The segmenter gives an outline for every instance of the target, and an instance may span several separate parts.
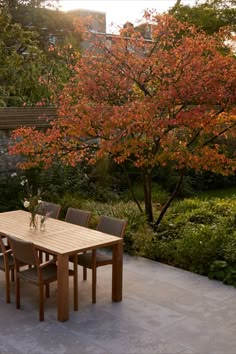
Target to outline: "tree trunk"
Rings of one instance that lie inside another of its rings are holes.
[[[184,175],[184,171],[181,171],[181,173],[178,181],[173,192],[165,204],[162,208],[158,218],[154,225],[155,230],[156,229],[162,220],[170,205],[178,192],[179,191],[183,181]]]
[[[151,181],[151,174],[144,172],[143,173],[143,180],[144,198],[145,208],[145,212],[147,216],[147,220],[149,223],[153,222],[153,215],[152,204],[152,200]]]

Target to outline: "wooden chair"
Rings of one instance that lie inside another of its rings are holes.
[[[112,260],[112,255],[105,254],[99,251],[94,250],[91,252],[86,252],[82,254],[77,254],[77,264],[83,267],[83,279],[86,280],[87,278],[87,268],[92,269],[92,302],[96,304],[96,283],[97,279],[96,268],[107,265],[112,264],[113,258]],[[97,230],[112,235],[123,238],[127,224],[128,223],[124,220],[106,216],[101,216],[97,226]]]
[[[88,227],[89,222],[91,218],[92,213],[90,211],[86,211],[74,208],[68,208],[65,219],[65,221],[70,223],[85,227]]]
[[[88,227],[89,222],[91,218],[92,213],[89,211],[84,211],[79,209],[73,208],[68,208],[65,219],[65,221],[74,224],[85,227]],[[78,282],[77,255],[76,255],[69,257],[69,261],[74,263],[73,264],[73,270],[69,270],[69,275],[73,276],[74,284],[73,283],[74,289],[74,311],[78,310]]]
[[[5,289],[6,303],[10,303],[10,272],[11,274],[11,279],[14,280],[14,261],[11,250],[7,243],[8,242],[7,237],[5,234],[0,234],[0,270],[5,272]]]
[[[25,241],[12,237],[8,237],[11,248],[13,254],[15,266],[16,288],[15,286],[16,298],[16,308],[19,309],[20,307],[20,278],[33,284],[38,286],[39,290],[39,320],[42,321],[44,320],[44,285],[48,287],[51,282],[57,281],[57,267],[55,263],[55,259],[52,259],[46,262],[41,263],[37,253],[37,250],[32,242]],[[19,269],[22,262],[30,266],[32,266],[27,269]],[[50,294],[46,292],[46,297]]]
[[[39,213],[47,214],[49,218],[50,217],[56,219],[58,219],[60,214],[61,209],[61,205],[52,203],[50,202],[43,201],[42,204],[42,211]]]

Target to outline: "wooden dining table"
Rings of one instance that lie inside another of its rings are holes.
[[[113,251],[112,278],[112,301],[118,302],[122,300],[123,266],[123,239],[118,237],[95,230],[89,228],[83,227],[59,220],[50,218],[47,218],[45,230],[35,229],[31,230],[29,227],[29,221],[30,213],[22,210],[4,212],[0,213],[0,232],[20,239],[33,242],[37,249],[41,251],[47,252],[57,257],[57,285],[58,289],[57,302],[57,315],[59,321],[67,321],[69,318],[69,257],[81,252],[109,246],[111,246]],[[78,303],[76,303],[74,308],[78,307]]]

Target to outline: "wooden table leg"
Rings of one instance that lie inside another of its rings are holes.
[[[68,260],[68,256],[64,255],[58,255],[57,260],[57,284],[58,290],[57,297],[58,319],[60,321],[67,321],[69,318],[69,275]]]
[[[119,243],[115,244],[113,247],[113,255],[112,276],[112,301],[118,302],[122,300],[122,294],[123,274],[123,240],[120,240]]]
[[[74,310],[77,311],[78,309],[78,269],[77,258],[77,254],[75,254],[73,258],[74,259],[73,266],[73,278],[74,294]]]

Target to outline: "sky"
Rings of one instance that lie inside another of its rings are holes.
[[[76,9],[85,9],[106,12],[106,17],[108,30],[111,23],[121,26],[128,21],[135,24],[136,20],[140,20],[142,16],[143,10],[148,9],[155,9],[161,13],[167,10],[175,4],[176,0],[59,0],[60,10],[65,11]],[[194,5],[196,0],[182,0],[182,4]]]

